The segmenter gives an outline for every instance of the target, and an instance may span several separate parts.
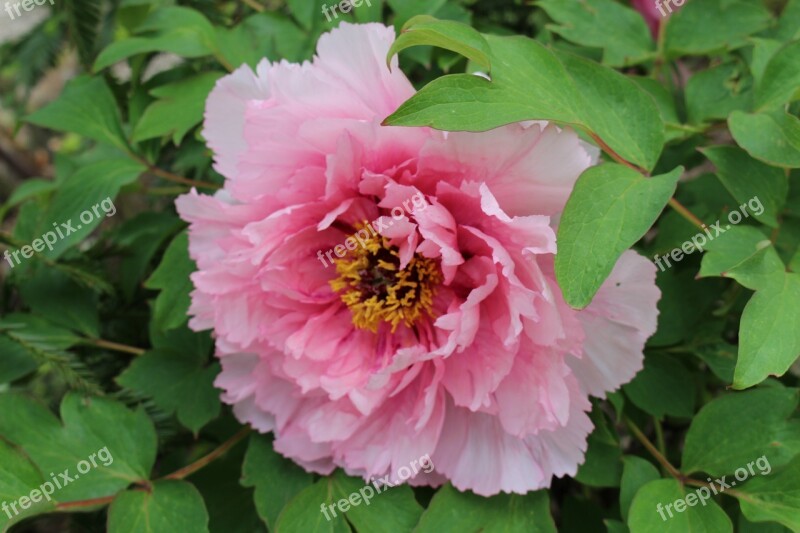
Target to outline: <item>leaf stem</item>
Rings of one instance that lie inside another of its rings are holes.
[[[677,479],[683,481],[686,479],[681,472],[676,469],[668,460],[644,434],[630,419],[626,417],[625,421],[631,432],[642,444],[668,473]]]
[[[180,480],[187,477],[206,466],[224,454],[249,434],[251,430],[250,426],[246,426],[221,445],[196,461],[160,479],[169,479]]]
[[[91,499],[67,502],[61,502],[56,505],[56,510],[63,511],[77,508],[98,506],[110,504],[116,496],[116,494],[114,495]]]
[[[82,342],[101,348],[105,348],[109,350],[137,355],[143,355],[147,350],[101,339],[86,339]]]
[[[601,149],[605,152],[616,162],[645,175],[649,175],[643,168],[639,167],[625,159],[617,153],[608,145],[594,132],[588,131],[589,136],[596,142]]]
[[[153,174],[166,180],[187,185],[201,188],[218,189],[221,187],[214,183],[196,180],[192,180],[159,168],[148,164],[148,171]],[[145,160],[140,161],[147,164]]]
[[[181,184],[201,188],[218,189],[221,187],[214,183],[190,179],[159,168],[149,163],[146,159],[131,151],[128,151],[128,156],[134,160],[147,167],[147,171],[154,175],[162,178],[166,180]]]
[[[705,223],[701,220],[684,206],[677,200],[673,196],[668,203],[671,207],[688,221],[696,227],[701,230],[705,230],[707,226],[706,227]]]
[[[590,136],[598,145],[606,153],[616,162],[640,173],[646,176],[650,174],[643,169],[626,160],[609,147],[599,136],[592,132],[588,132]],[[673,197],[668,202],[670,206],[696,227],[701,230],[705,230],[706,226],[702,221]]]
[[[265,8],[254,0],[242,0],[243,2],[244,3],[256,11],[260,13],[265,11]]]

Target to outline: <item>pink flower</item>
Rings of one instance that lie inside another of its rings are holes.
[[[501,491],[522,493],[550,485],[552,476],[574,475],[583,459],[591,427],[589,395],[601,397],[631,379],[642,366],[643,343],[655,331],[658,299],[654,265],[632,252],[625,253],[593,302],[584,312],[573,311],[564,302],[554,277],[555,224],[579,174],[596,161],[597,152],[569,130],[544,123],[515,124],[485,133],[444,133],[428,129],[381,127],[380,122],[415,92],[395,63],[390,73],[384,62],[395,33],[382,25],[344,25],[320,38],[314,62],[299,64],[261,62],[255,73],[245,66],[220,81],[208,99],[204,134],[216,156],[216,168],[227,178],[225,188],[212,197],[193,192],[178,199],[179,212],[190,224],[190,252],[196,262],[190,326],[197,330],[213,328],[223,370],[216,383],[238,417],[260,431],[275,433],[275,449],[311,471],[326,474],[339,466],[352,475],[402,480],[408,468],[427,454],[435,467],[432,472],[419,471],[410,483],[437,485],[448,479],[458,488],[489,496]]]

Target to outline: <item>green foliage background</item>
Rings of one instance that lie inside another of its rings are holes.
[[[439,489],[396,487],[328,523],[318,509],[359,489],[364,482],[338,473],[320,480],[274,453],[269,436],[249,434],[220,403],[210,335],[186,328],[191,271],[184,223],[174,214],[173,199],[193,186],[210,193],[222,183],[199,131],[205,99],[217,79],[244,62],[253,66],[263,57],[299,61],[310,58],[319,35],[330,28],[319,0],[180,1],[132,0],[61,0],[30,32],[0,46],[0,242],[13,251],[107,197],[114,199],[116,215],[98,219],[12,269],[3,260],[0,329],[0,501],[14,501],[104,446],[114,453],[113,465],[97,469],[11,520],[0,511],[0,528],[21,531],[199,532],[306,531],[407,532],[656,531],[761,532],[800,531],[800,420],[798,416],[800,331],[800,0],[688,0],[653,40],[642,17],[622,0],[541,0],[529,6],[518,0],[374,0],[338,20],[386,22],[404,31],[391,53],[401,53],[401,66],[421,91],[386,120],[388,124],[479,131],[522,120],[543,119],[571,126],[602,149],[606,163],[583,174],[568,204],[559,227],[558,280],[570,305],[585,307],[624,250],[632,246],[649,256],[665,255],[757,195],[765,208],[658,275],[662,297],[658,331],[648,342],[644,368],[630,384],[594,405],[588,454],[575,479],[559,479],[548,491],[483,498],[445,486]],[[729,477],[762,456],[772,468],[664,522],[655,510],[724,475]],[[467,73],[489,72],[492,82]]]

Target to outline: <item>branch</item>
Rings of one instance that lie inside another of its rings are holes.
[[[224,454],[233,447],[250,433],[251,427],[245,427],[229,439],[211,452],[192,463],[160,479],[171,479],[180,480],[187,477],[206,466]]]

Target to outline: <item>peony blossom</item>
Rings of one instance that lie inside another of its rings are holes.
[[[554,277],[557,220],[579,175],[596,161],[598,153],[571,130],[540,122],[510,125],[485,133],[445,133],[424,128],[383,127],[380,123],[415,92],[394,58],[391,72],[384,63],[395,32],[379,24],[343,25],[320,38],[314,60],[301,64],[260,62],[255,72],[245,65],[218,82],[207,102],[204,135],[215,156],[215,167],[226,179],[224,188],[212,197],[191,192],[176,201],[180,215],[189,222],[190,252],[199,269],[194,274],[190,326],[196,330],[213,329],[222,370],[216,382],[238,418],[262,432],[275,432],[274,449],[311,471],[325,475],[337,468],[366,479],[388,476],[396,483],[398,469],[426,455],[435,467],[408,480],[413,485],[438,485],[448,480],[457,488],[488,496],[504,491],[521,493],[549,486],[553,476],[574,475],[584,456],[591,430],[589,394],[600,398],[630,380],[642,366],[644,342],[656,330],[658,292],[654,265],[630,250],[624,254],[590,306],[580,312],[566,306]]]

